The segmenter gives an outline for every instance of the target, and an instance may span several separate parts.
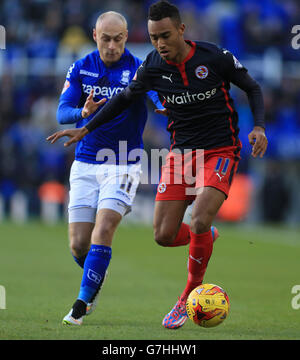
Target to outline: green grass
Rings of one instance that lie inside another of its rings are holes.
[[[294,285],[300,284],[300,243],[299,230],[290,230],[279,227],[247,227],[218,224],[221,236],[216,243],[205,278],[205,282],[218,284],[226,290],[230,298],[231,306],[229,317],[220,326],[209,329],[201,328],[188,321],[183,328],[176,330],[167,330],[162,327],[161,322],[163,317],[175,303],[186,282],[187,247],[175,248],[162,248],[154,243],[151,228],[127,225],[119,228],[114,239],[112,259],[107,280],[102,291],[102,295],[96,311],[90,316],[85,318],[83,326],[79,328],[61,326],[62,317],[68,312],[78,293],[82,271],[74,262],[69,252],[67,236],[67,225],[48,226],[34,222],[23,225],[8,223],[0,223],[0,284],[6,288],[6,309],[0,309],[0,339],[43,339],[160,340],[183,340],[220,339],[237,340],[282,339],[300,339],[300,310],[292,309],[291,302],[294,295],[290,292]]]

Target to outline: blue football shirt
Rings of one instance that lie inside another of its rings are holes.
[[[85,119],[80,115],[85,102],[92,89],[94,90],[94,101],[98,101],[103,98],[109,99],[124,89],[130,83],[142,61],[125,49],[125,50],[119,61],[108,67],[104,63],[101,59],[98,50],[93,51],[81,59],[72,64],[68,71],[63,89],[59,101],[57,112],[57,119],[60,124],[67,124],[76,123],[76,127],[83,127],[96,114],[94,113]],[[101,126],[94,131],[87,135],[77,144],[75,152],[75,159],[81,161],[91,163],[104,163],[108,159],[97,160],[97,153],[101,150],[108,149],[114,152],[117,164],[126,161],[129,153],[135,149],[143,149],[143,141],[142,136],[147,118],[146,96],[140,98],[118,116],[108,123]],[[150,91],[147,94],[157,108],[162,109],[163,108],[156,92]],[[139,159],[128,161],[128,163],[136,163]],[[98,108],[97,113],[105,104]],[[120,153],[120,141],[122,145]]]

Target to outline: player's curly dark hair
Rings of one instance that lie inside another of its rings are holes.
[[[155,3],[150,6],[148,13],[148,20],[158,21],[164,18],[168,17],[172,19],[178,26],[182,23],[180,14],[178,8],[174,5],[165,0],[163,0]]]

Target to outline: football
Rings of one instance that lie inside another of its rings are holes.
[[[213,327],[218,325],[224,321],[228,315],[230,306],[228,297],[225,291],[220,287],[216,285],[212,284],[202,284],[194,289],[189,295],[186,304],[186,308],[188,316],[194,323],[200,326],[205,327]]]

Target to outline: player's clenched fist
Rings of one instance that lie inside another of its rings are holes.
[[[266,137],[264,128],[263,128],[256,126],[254,128],[248,136],[249,140],[249,142],[252,146],[252,156],[256,158],[259,154],[262,159],[266,151],[268,143],[267,137]]]
[[[67,136],[70,138],[67,142],[64,143],[65,148],[66,147],[81,140],[88,132],[88,130],[84,127],[76,129],[68,129],[60,131],[57,132],[49,136],[46,140],[51,142],[51,144],[55,143],[56,141],[62,137]]]

